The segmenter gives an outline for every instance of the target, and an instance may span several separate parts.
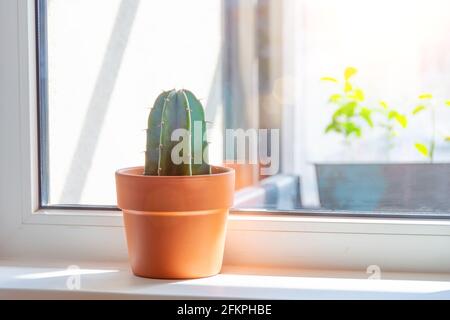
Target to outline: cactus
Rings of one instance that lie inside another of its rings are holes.
[[[211,174],[211,168],[206,157],[206,152],[204,152],[208,145],[206,138],[206,124],[202,105],[192,92],[184,90],[172,90],[164,92],[158,96],[150,113],[148,120],[146,152],[145,153],[145,166],[144,175],[174,176]],[[186,152],[188,154],[181,154],[184,160],[181,164],[176,164],[172,161],[171,154],[174,147],[181,142],[171,140],[172,133],[177,129],[186,129],[190,136],[182,152]]]

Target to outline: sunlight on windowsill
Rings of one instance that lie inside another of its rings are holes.
[[[43,272],[32,273],[19,275],[14,278],[19,279],[23,279],[32,280],[52,278],[63,277],[77,276],[86,275],[99,274],[112,273],[116,273],[120,271],[118,270],[82,269],[76,268],[72,269],[68,269],[59,271]]]

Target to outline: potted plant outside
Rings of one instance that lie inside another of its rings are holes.
[[[116,175],[117,205],[122,209],[131,268],[135,275],[152,278],[181,279],[205,277],[214,275],[220,272],[223,256],[228,210],[233,204],[234,180],[234,171],[229,168],[208,165],[207,153],[206,128],[203,108],[199,100],[188,90],[170,90],[161,94],[156,100],[148,118],[147,141],[145,167],[136,167],[117,170]]]
[[[417,115],[425,111],[429,112],[431,123],[431,135],[428,142],[416,142],[414,145],[417,151],[426,158],[432,163],[434,162],[436,145],[438,133],[437,130],[437,107],[443,106],[450,107],[450,100],[446,100],[443,104],[435,102],[432,93],[423,93],[417,98],[421,101],[414,109],[412,112],[412,115]],[[444,135],[444,140],[449,142],[449,137]]]
[[[320,203],[325,209],[373,211],[380,210],[421,210],[426,211],[447,210],[450,205],[450,201],[446,195],[450,190],[450,184],[448,178],[450,174],[450,164],[432,164],[435,152],[436,136],[435,111],[434,106],[430,104],[431,94],[421,94],[419,98],[420,104],[411,112],[414,115],[428,110],[431,114],[433,132],[428,143],[417,142],[413,147],[431,162],[429,163],[394,163],[390,162],[366,163],[345,162],[333,163],[315,163]],[[338,106],[325,132],[334,132],[344,136],[345,144],[351,144],[353,140],[362,139],[364,130],[384,129],[388,149],[393,147],[398,130],[406,129],[408,125],[407,116],[390,107],[386,102],[380,101],[378,107],[372,108],[367,106],[364,100],[364,92],[351,84],[350,79],[357,71],[353,68],[347,68],[344,74],[343,92],[337,93],[330,96],[329,101]],[[330,77],[321,79],[340,84],[338,80]],[[450,105],[450,101],[446,101],[445,105]]]

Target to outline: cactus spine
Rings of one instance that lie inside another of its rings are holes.
[[[206,125],[203,107],[199,100],[195,97],[193,93],[187,90],[170,90],[159,95],[156,100],[148,118],[147,139],[145,158],[145,175],[173,176],[211,174],[211,167],[207,162],[205,149],[209,146],[206,140]],[[184,162],[177,164],[173,162],[171,155],[175,146],[181,142],[172,140],[172,133],[177,129],[185,129],[189,136],[182,150]]]

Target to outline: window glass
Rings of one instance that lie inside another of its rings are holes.
[[[248,163],[256,153],[259,165],[234,164],[243,201],[237,202],[240,208],[313,213],[385,213],[445,216],[450,207],[450,42],[449,2],[445,0],[224,0],[170,0],[160,1],[126,0],[39,0],[40,61],[41,169],[41,190],[43,205],[115,205],[114,171],[119,168],[143,164],[147,116],[156,96],[164,90],[187,87],[202,100],[209,123],[210,159],[215,164],[238,160]],[[256,149],[247,145],[242,155],[227,134],[227,128],[235,136],[240,129],[246,143],[256,142]]]
[[[207,109],[207,117],[217,125],[212,130],[212,139],[219,142],[210,147],[212,162],[221,159],[221,145],[214,133],[221,125],[220,100],[214,100],[215,89],[220,88],[221,49],[221,0],[200,1],[167,0],[162,1],[117,0],[50,0],[41,2],[46,8],[48,59],[47,69],[48,75],[48,141],[43,141],[48,147],[48,204],[115,205],[115,170],[129,166],[144,165],[145,133],[148,112],[156,97],[164,90],[175,88],[188,88],[201,98]]]
[[[449,193],[450,155],[450,42],[448,37],[450,2],[441,0],[421,1],[405,1],[307,0],[297,4],[295,12],[295,36],[299,43],[295,52],[297,70],[296,77],[297,106],[300,114],[300,139],[305,145],[298,170],[302,171],[303,206],[333,210],[402,211],[411,212],[446,211],[450,209]]]

